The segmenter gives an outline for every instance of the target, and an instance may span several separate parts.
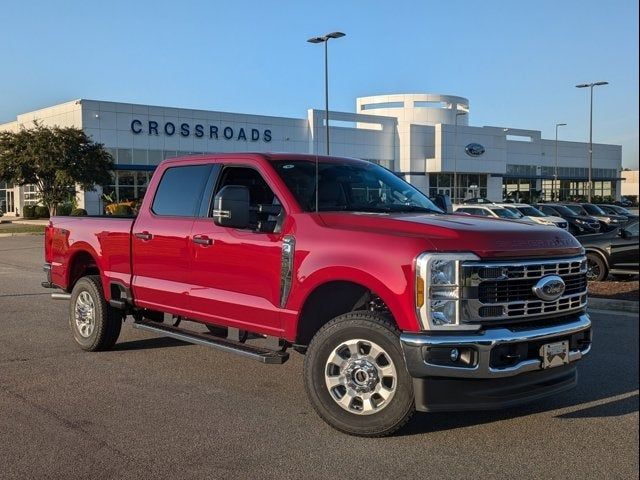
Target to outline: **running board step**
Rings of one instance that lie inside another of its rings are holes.
[[[256,360],[266,364],[283,364],[289,359],[289,353],[234,341],[225,338],[217,337],[204,333],[198,333],[167,325],[155,322],[143,321],[135,321],[133,324],[134,328],[153,332],[165,336],[191,343],[210,347]]]

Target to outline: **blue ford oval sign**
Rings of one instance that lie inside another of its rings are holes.
[[[483,145],[476,143],[471,143],[467,145],[466,144],[465,151],[466,153],[471,156],[476,157],[480,156],[485,153],[485,148]]]
[[[533,293],[542,300],[547,302],[554,301],[561,297],[565,290],[566,286],[562,278],[556,275],[550,275],[542,278],[532,287]]]

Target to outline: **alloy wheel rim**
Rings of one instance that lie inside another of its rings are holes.
[[[598,278],[600,274],[600,269],[597,263],[590,260],[588,260],[587,267],[587,278],[590,280],[594,280]]]
[[[76,328],[78,332],[82,337],[87,338],[91,336],[95,327],[95,305],[93,299],[89,293],[83,290],[78,296],[75,303],[74,313]]]
[[[391,401],[395,393],[397,385],[397,370],[390,356],[384,349],[374,342],[363,339],[351,339],[341,343],[329,354],[325,367],[325,383],[332,399],[343,409],[351,413],[359,415],[368,415],[376,413],[385,408]]]

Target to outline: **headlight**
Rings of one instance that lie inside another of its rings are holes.
[[[575,219],[575,222],[582,225],[586,225],[588,222],[585,221],[580,219]]]
[[[603,219],[605,223],[611,223],[613,219],[609,217],[604,217]]]
[[[422,328],[426,330],[441,329],[460,329],[464,328],[475,329],[474,325],[460,325],[460,306],[461,290],[459,270],[461,261],[476,261],[480,259],[475,255],[470,253],[423,253],[416,258],[415,300],[417,312]]]

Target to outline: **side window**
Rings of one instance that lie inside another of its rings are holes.
[[[627,227],[626,230],[630,235],[634,237],[638,237],[639,235],[639,223],[635,223]]]
[[[179,216],[192,217],[196,215],[202,196],[204,187],[209,177],[211,165],[189,165],[191,166],[172,167],[167,169],[164,173],[157,189],[152,206],[152,210],[156,215],[163,216]]]
[[[264,179],[258,171],[252,168],[246,167],[227,167],[223,169],[220,180],[215,190],[214,195],[224,187],[228,185],[238,185],[247,187],[249,191],[250,209],[250,228],[261,232],[270,233],[276,233],[280,232],[284,216],[284,211],[281,206],[280,202]]]

